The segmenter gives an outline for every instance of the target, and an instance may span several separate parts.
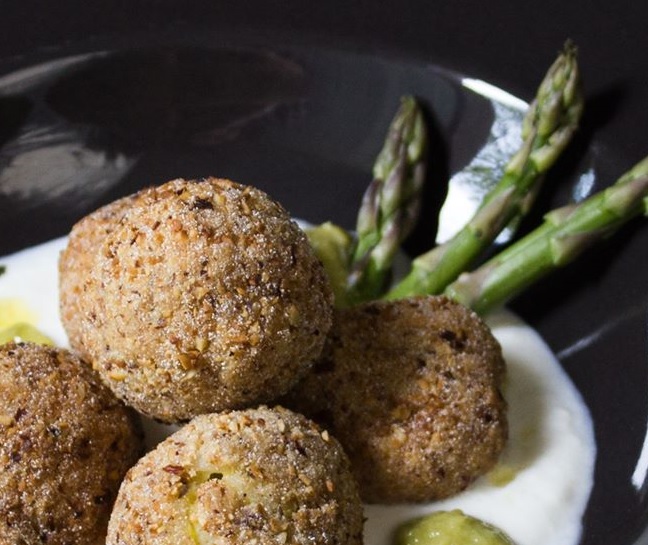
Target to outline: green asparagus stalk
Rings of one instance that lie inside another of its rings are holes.
[[[505,303],[533,283],[550,272],[571,262],[594,243],[613,234],[623,224],[642,213],[648,216],[648,156],[618,180],[615,184],[579,203],[554,210],[545,216],[545,222],[534,231],[497,255],[473,272],[463,274],[444,291],[448,296],[482,314]]]
[[[357,243],[350,262],[348,281],[349,300],[356,303],[377,297],[383,292],[388,281],[394,256],[401,244],[414,228],[418,217],[426,167],[427,131],[423,114],[414,98],[407,96],[402,98],[401,105],[390,126],[384,145],[377,158],[373,168],[373,179],[365,192],[357,218]]]
[[[519,150],[508,163],[501,179],[486,196],[474,216],[460,232],[447,242],[416,258],[413,262],[411,272],[386,295],[386,299],[395,299],[414,294],[439,294],[463,271],[468,269],[506,226],[526,213],[530,207],[545,173],[555,162],[570,141],[577,127],[582,114],[584,101],[582,95],[575,47],[569,42],[547,73],[539,88],[535,99],[531,104],[523,122],[522,132],[523,142]]]

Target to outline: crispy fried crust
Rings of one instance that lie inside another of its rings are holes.
[[[131,465],[135,463],[141,451],[141,432],[138,419],[105,387],[88,367],[67,351],[30,344],[10,344],[0,346],[0,544],[34,543],[92,545],[103,542],[112,505],[121,481]]]
[[[349,455],[365,501],[377,503],[416,502],[439,499],[459,492],[494,465],[507,437],[506,405],[499,391],[505,371],[500,347],[488,328],[474,313],[444,297],[427,297],[391,302],[376,302],[337,312],[323,355],[306,378],[291,393],[285,404],[308,415],[328,428],[340,441]]]
[[[244,411],[199,416],[144,457],[128,474],[120,490],[110,522],[107,545],[196,545],[250,545],[360,545],[362,541],[362,507],[346,456],[337,442],[307,419],[285,409],[261,407]]]
[[[285,392],[303,375],[320,352],[331,321],[332,294],[322,266],[313,253],[305,236],[282,207],[261,191],[221,179],[211,178],[199,181],[174,180],[156,188],[148,189],[90,215],[72,229],[69,245],[60,258],[61,315],[72,346],[92,362],[116,394],[143,413],[168,422],[186,420],[200,413],[248,406],[272,400]]]

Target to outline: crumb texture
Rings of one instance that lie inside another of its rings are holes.
[[[362,509],[356,485],[351,474],[348,460],[337,441],[304,417],[279,407],[273,409],[261,408],[199,416],[147,454],[128,474],[120,490],[108,531],[108,545],[160,544],[199,545],[360,545],[362,541]]]
[[[92,545],[104,543],[110,511],[122,479],[141,453],[141,432],[138,419],[101,382],[87,366],[67,351],[28,343],[16,344],[0,345],[0,544],[15,544]]]
[[[284,400],[284,404],[309,416],[330,430],[340,441],[349,455],[364,500],[373,503],[419,502],[443,498],[459,492],[494,466],[507,438],[506,404],[500,392],[505,373],[505,366],[500,347],[487,326],[476,314],[444,297],[421,297],[392,302],[375,302],[336,312],[333,327],[321,357],[308,375]]]
[[[143,413],[166,422],[187,420],[198,414],[255,405],[272,400],[287,391],[308,369],[320,352],[331,323],[332,293],[324,272],[302,231],[279,204],[259,190],[226,180],[211,178],[197,181],[175,180],[110,204],[80,221],[72,230],[69,245],[60,258],[61,315],[72,346],[89,360],[119,397]]]

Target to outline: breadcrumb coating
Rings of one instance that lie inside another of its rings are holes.
[[[142,439],[139,421],[101,382],[89,368],[68,351],[29,343],[19,344],[12,343],[0,346],[0,544],[23,544],[46,543],[53,545],[96,545],[104,542],[111,509],[122,479],[141,453]]]
[[[221,179],[210,178],[197,181],[175,180],[121,200],[88,216],[72,229],[69,245],[60,257],[61,316],[72,346],[88,359],[118,396],[145,414],[166,422],[183,421],[202,413],[250,406],[270,401],[286,392],[308,369],[321,350],[332,319],[332,293],[322,266],[312,251],[306,237],[281,206],[260,190]]]
[[[494,466],[507,438],[506,404],[499,390],[506,372],[500,346],[484,322],[470,310],[444,297],[420,297],[391,302],[374,302],[336,312],[332,329],[322,355],[311,371],[283,401],[286,406],[302,412],[330,430],[340,441],[348,454],[364,500],[373,503],[424,502],[447,497],[460,491]]]
[[[107,545],[197,545],[361,545],[363,518],[357,487],[350,471],[348,459],[337,441],[306,418],[282,408],[261,408],[198,416],[148,454],[128,473],[121,487],[109,525]]]

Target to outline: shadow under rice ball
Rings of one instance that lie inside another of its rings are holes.
[[[306,418],[283,408],[261,408],[198,416],[147,454],[130,470],[121,487],[109,525],[107,545],[192,545],[199,544],[238,545],[362,545],[363,512],[356,484],[350,471],[348,459],[337,441]]]
[[[281,403],[305,414],[329,429],[340,441],[350,458],[363,500],[370,503],[424,502],[443,498],[459,492],[494,466],[507,438],[506,404],[500,393],[505,367],[500,346],[484,322],[470,310],[444,297],[420,297],[391,302],[374,302],[338,311],[321,357],[309,373]]]
[[[282,395],[306,372],[320,352],[331,323],[332,293],[322,266],[299,227],[292,221],[284,208],[261,191],[226,180],[211,178],[198,181],[175,180],[111,204],[84,218],[73,229],[59,263],[62,319],[72,347],[88,358],[117,395],[143,413],[165,422],[183,421],[199,414],[260,404]]]
[[[0,346],[0,544],[100,545],[104,542],[111,509],[121,482],[128,469],[137,461],[142,449],[141,429],[135,413],[124,406],[87,366],[67,351],[28,343],[20,344],[11,343]]]

